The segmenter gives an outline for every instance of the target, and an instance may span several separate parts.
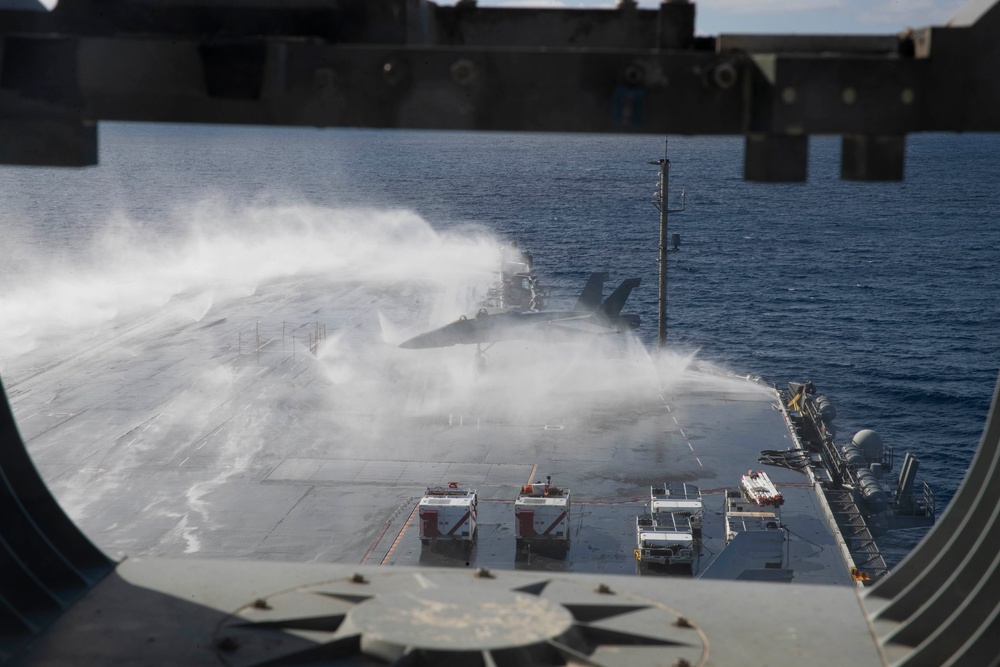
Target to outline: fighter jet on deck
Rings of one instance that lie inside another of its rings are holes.
[[[574,308],[568,311],[558,311],[484,307],[471,316],[462,316],[456,321],[407,340],[400,344],[400,348],[417,349],[444,347],[459,344],[489,344],[504,340],[521,339],[557,339],[584,334],[599,334],[618,333],[638,328],[640,320],[637,314],[621,314],[625,303],[632,290],[642,282],[639,278],[625,279],[602,304],[603,283],[608,279],[608,273],[600,272],[591,275]]]

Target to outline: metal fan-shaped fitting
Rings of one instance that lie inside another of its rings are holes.
[[[367,578],[358,576],[314,585],[261,598],[236,611],[218,630],[215,646],[222,662],[233,667],[276,667],[290,665],[390,665],[414,667],[518,667],[568,665],[610,666],[623,665],[702,664],[707,658],[707,643],[702,632],[691,622],[661,604],[633,594],[617,594],[607,586],[592,588],[574,579],[542,579],[522,573],[418,572],[383,573]]]

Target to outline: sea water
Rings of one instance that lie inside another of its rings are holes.
[[[755,374],[775,383],[809,379],[837,405],[838,443],[862,428],[874,428],[898,454],[911,449],[921,459],[921,478],[932,484],[940,512],[959,485],[978,443],[1000,366],[1000,193],[995,184],[1000,137],[934,134],[908,137],[905,182],[859,183],[839,181],[839,139],[812,138],[807,184],[755,184],[742,180],[742,139],[727,137],[669,137],[670,206],[686,208],[669,216],[669,231],[681,234],[680,249],[668,257],[668,347],[720,365],[738,375]],[[591,271],[609,271],[613,283],[632,276],[643,278],[626,309],[643,317],[640,337],[651,349],[656,345],[658,212],[653,203],[664,137],[101,124],[99,166],[82,170],[0,167],[0,225],[7,253],[0,271],[0,316],[25,311],[24,281],[44,286],[46,276],[120,265],[119,253],[152,258],[128,269],[138,286],[158,252],[195,228],[221,226],[242,239],[269,244],[267,215],[285,205],[303,205],[333,210],[369,210],[420,216],[437,234],[517,241],[533,254],[544,283],[552,287],[552,305],[570,305]],[[902,530],[881,540],[888,562],[896,562],[922,533]],[[11,338],[18,325],[14,316],[4,319],[0,337]]]

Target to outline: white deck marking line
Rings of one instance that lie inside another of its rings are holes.
[[[679,432],[684,439],[689,448],[692,453],[696,453],[690,441],[683,428],[679,428]],[[661,394],[660,397],[664,404],[668,412],[672,412],[669,406]],[[677,417],[671,414],[671,418],[678,427],[680,427],[680,423],[677,418]],[[701,467],[705,467],[704,466],[699,457],[694,457]]]
[[[201,443],[196,447],[196,451],[201,449],[208,441],[211,437],[219,433],[223,428],[227,424],[232,421],[236,417],[232,417],[228,419],[221,425],[212,430],[209,434],[200,439]]]

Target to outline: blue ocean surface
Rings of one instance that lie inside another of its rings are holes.
[[[978,444],[1000,367],[1000,191],[995,184],[1000,136],[936,135],[909,136],[904,183],[859,183],[839,181],[839,138],[811,139],[808,184],[751,184],[742,179],[743,141],[737,137],[669,137],[671,206],[686,195],[686,211],[670,215],[670,231],[682,234],[681,250],[669,256],[669,347],[725,367],[734,373],[760,375],[775,383],[810,379],[837,405],[840,443],[864,427],[876,430],[898,453],[913,450],[942,510],[960,483]],[[651,349],[656,343],[658,213],[652,202],[664,145],[663,137],[344,130],[110,124],[100,125],[100,167],[78,169],[0,168],[0,222],[9,255],[0,271],[0,291],[44,261],[94,262],[92,240],[112,229],[152,246],[188,231],[187,212],[208,200],[242,208],[294,203],[333,208],[403,209],[417,213],[441,234],[492,235],[503,241],[516,240],[535,255],[538,272],[553,289],[553,304],[569,304],[591,271],[608,270],[613,281],[638,275],[643,282],[628,304],[644,320],[639,334]],[[921,531],[902,531],[880,540],[888,562],[896,562],[919,538]]]

